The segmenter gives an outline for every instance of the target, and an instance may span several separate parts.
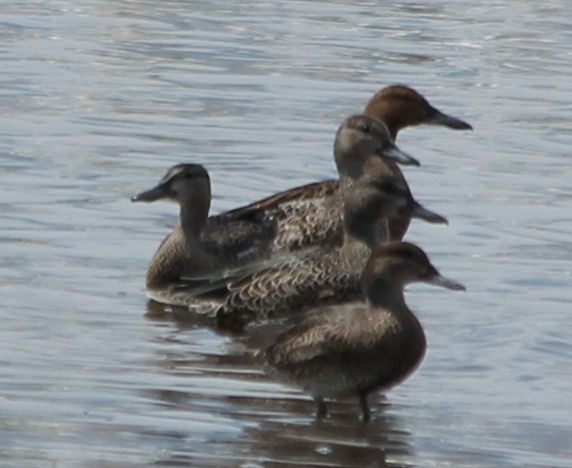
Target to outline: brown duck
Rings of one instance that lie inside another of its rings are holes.
[[[403,290],[406,285],[413,282],[425,282],[455,290],[465,290],[464,285],[442,277],[420,248],[410,243],[391,242],[373,250],[361,276],[361,285],[368,304],[351,308],[341,308],[325,313],[309,315],[299,324],[279,335],[274,344],[262,353],[267,371],[302,389],[313,397],[317,403],[317,417],[324,417],[327,412],[326,399],[358,397],[364,422],[371,418],[367,398],[370,393],[389,389],[402,381],[416,369],[424,357],[426,346],[426,340],[421,324],[405,303]]]
[[[298,255],[291,255],[275,259],[274,264],[262,269],[255,267],[252,274],[242,271],[221,281],[205,285],[202,289],[195,289],[195,299],[189,303],[190,310],[197,314],[217,315],[218,324],[223,327],[241,327],[250,322],[300,311],[320,305],[353,301],[362,297],[358,279],[372,249],[389,238],[387,218],[397,213],[403,213],[435,223],[447,223],[445,218],[424,208],[414,200],[409,191],[399,179],[385,173],[385,162],[378,157],[371,157],[366,164],[366,170],[359,179],[346,189],[345,184],[346,177],[342,178],[344,229],[344,242],[340,247],[326,248],[321,247],[304,251]]]
[[[241,271],[235,269],[246,265],[249,271],[262,268],[265,260],[272,259],[271,239],[275,238],[276,224],[274,216],[259,216],[259,210],[252,210],[248,215],[249,223],[257,227],[247,237],[242,230],[229,230],[225,241],[214,247],[203,239],[202,233],[206,223],[211,200],[209,175],[203,166],[195,164],[179,164],[168,171],[157,186],[133,197],[132,201],[150,202],[161,199],[172,199],[180,205],[180,218],[172,233],[163,241],[152,259],[147,272],[146,286],[149,297],[158,302],[175,305],[186,305],[192,302],[198,285],[226,278],[231,274],[236,277]],[[344,186],[349,186],[366,171],[366,160],[371,157],[378,160],[381,167],[385,168],[388,161],[395,159],[406,164],[419,164],[416,160],[399,150],[392,141],[385,125],[379,120],[363,115],[356,115],[346,119],[337,132],[334,148],[335,159]],[[316,216],[340,211],[343,190],[338,190],[333,196],[315,202],[312,206]],[[324,222],[317,225],[324,229],[340,229],[337,220],[331,228],[327,221],[328,214]]]
[[[203,233],[203,240],[215,249],[217,245],[225,245],[228,230],[244,230],[246,236],[257,231],[257,224],[248,222],[252,219],[264,219],[273,218],[276,223],[275,235],[270,238],[270,249],[275,252],[291,251],[310,246],[341,241],[342,227],[341,210],[324,211],[321,206],[327,198],[334,197],[339,187],[339,180],[328,180],[323,182],[317,182],[284,191],[248,205],[209,218]],[[431,105],[420,93],[409,87],[402,85],[393,85],[382,89],[371,98],[364,109],[364,114],[380,119],[386,124],[392,140],[395,141],[399,131],[406,127],[424,124],[441,126],[461,130],[473,129],[470,125],[462,120],[443,113]],[[404,214],[399,214],[389,222],[391,240],[401,240],[409,227],[411,217]],[[407,185],[401,171],[395,162],[388,161],[388,172],[399,178]]]

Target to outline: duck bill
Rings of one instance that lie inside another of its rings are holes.
[[[465,286],[460,283],[447,278],[438,273],[424,280],[427,282],[427,283],[453,290],[458,291],[464,291],[466,290]]]
[[[131,200],[133,202],[152,202],[160,199],[169,197],[170,195],[167,184],[162,183],[147,191],[142,192],[132,197]]]
[[[441,224],[448,224],[448,220],[444,217],[434,212],[427,209],[420,204],[414,200],[411,215],[411,216],[417,218],[421,219],[430,223]]]
[[[401,150],[393,144],[381,148],[378,152],[379,155],[387,158],[392,159],[399,163],[403,165],[407,165],[420,166],[419,161]]]
[[[472,126],[466,122],[460,119],[443,113],[437,109],[432,107],[430,113],[429,117],[426,122],[428,124],[442,126],[458,130],[473,130]]]

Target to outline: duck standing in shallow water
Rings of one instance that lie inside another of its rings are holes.
[[[372,392],[386,390],[402,381],[416,369],[424,357],[426,346],[426,340],[421,324],[405,303],[403,290],[406,285],[413,282],[424,282],[455,290],[465,290],[464,286],[441,276],[420,248],[410,243],[392,242],[374,249],[361,276],[361,286],[367,301],[367,305],[350,309],[345,308],[309,316],[297,325],[278,336],[274,344],[262,353],[267,371],[302,389],[313,397],[317,403],[317,417],[323,417],[328,413],[325,399],[358,398],[364,422],[371,418],[367,397]]]
[[[204,242],[201,234],[207,218],[211,200],[210,183],[207,171],[202,166],[195,164],[180,164],[170,169],[157,186],[132,198],[134,202],[143,201],[150,202],[162,199],[172,199],[180,204],[180,219],[173,231],[161,244],[153,258],[147,272],[146,285],[148,296],[157,302],[175,305],[186,305],[193,301],[196,285],[213,281],[226,281],[230,269],[235,277],[244,265],[249,265],[249,271],[261,269],[271,255],[269,239],[274,236],[276,226],[274,218],[264,216],[253,222],[257,229],[246,235],[241,231],[229,232],[225,243],[215,246]],[[344,181],[344,186],[350,186],[353,180],[361,176],[365,170],[366,160],[370,157],[386,161],[394,159],[405,164],[419,164],[415,159],[399,150],[392,141],[384,124],[378,120],[365,116],[358,115],[347,118],[339,130],[335,139],[334,153],[340,176]],[[334,197],[327,198],[316,210],[340,211],[343,189]],[[254,210],[248,213],[249,219],[255,219],[260,212]],[[338,229],[338,224],[336,220],[333,228]],[[325,230],[331,228],[324,223]]]
[[[323,205],[326,200],[336,197],[339,187],[339,180],[328,180],[309,184],[287,190],[242,207],[209,218],[202,235],[204,243],[224,245],[227,233],[234,225],[238,229],[248,228],[248,218],[256,211],[258,219],[274,218],[276,222],[275,234],[269,238],[270,249],[274,252],[287,252],[323,244],[342,241],[342,223],[341,210],[324,210]],[[402,85],[392,85],[382,89],[369,100],[363,114],[382,120],[387,126],[391,138],[394,142],[398,133],[403,128],[422,124],[440,126],[458,130],[471,130],[471,126],[462,120],[443,113],[430,104],[420,93],[409,87]],[[411,218],[405,214],[400,214],[389,222],[391,240],[401,240],[407,231]],[[407,188],[407,184],[399,167],[390,160],[387,167],[391,174],[401,179]],[[256,230],[256,225],[250,225],[249,235]]]

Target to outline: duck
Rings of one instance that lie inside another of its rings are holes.
[[[340,242],[342,235],[342,219],[340,210],[326,213],[319,208],[325,199],[334,198],[339,189],[340,179],[316,182],[283,191],[247,205],[210,217],[203,233],[203,241],[218,245],[224,245],[228,226],[237,225],[255,212],[258,213],[257,219],[275,218],[276,222],[275,235],[269,239],[271,251],[275,253],[290,252],[320,244]],[[391,138],[394,142],[399,131],[409,126],[424,125],[441,126],[456,130],[472,130],[472,126],[463,120],[444,113],[429,103],[427,99],[413,88],[399,83],[380,89],[366,104],[363,114],[376,118],[384,122],[389,132]],[[401,240],[407,232],[411,219],[408,215],[400,214],[390,221],[390,235],[393,240]],[[388,161],[389,170],[407,186],[403,173],[393,161]]]
[[[344,243],[339,247],[308,249],[297,255],[284,256],[261,269],[254,269],[252,273],[244,270],[236,275],[230,274],[221,281],[205,285],[189,303],[190,312],[195,315],[216,317],[219,328],[239,329],[267,319],[279,319],[294,313],[302,313],[306,310],[320,305],[344,303],[359,300],[361,293],[359,282],[360,274],[372,249],[389,240],[388,218],[397,213],[405,213],[429,222],[447,224],[447,219],[440,215],[427,209],[417,202],[399,178],[385,172],[386,168],[382,159],[370,156],[362,176],[343,192]]]
[[[268,374],[301,389],[312,396],[317,405],[316,417],[320,419],[328,415],[326,399],[358,398],[362,419],[365,423],[371,419],[368,397],[372,392],[385,391],[403,381],[416,370],[424,357],[426,349],[426,337],[421,324],[415,315],[408,307],[404,298],[404,286],[414,282],[423,282],[457,291],[465,290],[464,285],[442,276],[430,261],[426,253],[415,244],[399,241],[393,241],[373,248],[361,275],[361,287],[366,301],[362,304],[309,314],[300,322],[280,334],[270,346],[256,353]]]
[[[241,238],[245,242],[233,244],[227,241],[227,247],[232,244],[234,248],[215,255],[203,248],[200,234],[207,220],[211,202],[211,188],[210,177],[205,167],[199,164],[177,164],[169,169],[157,185],[132,197],[131,202],[153,202],[159,200],[171,200],[177,202],[180,208],[179,221],[168,236],[164,238],[151,261],[146,274],[146,288],[149,298],[162,303],[172,303],[169,298],[173,293],[171,286],[177,283],[183,274],[202,275],[220,269],[233,262],[233,259],[241,255],[248,255],[249,249],[255,248],[257,239]],[[270,235],[274,227],[258,223],[259,229]]]
[[[152,259],[146,274],[146,290],[149,298],[164,304],[186,306],[192,300],[195,288],[205,282],[209,284],[236,275],[248,266],[248,272],[263,268],[265,260],[272,260],[271,240],[275,238],[277,226],[276,218],[256,210],[241,214],[241,224],[232,224],[230,232],[225,235],[225,241],[214,245],[204,241],[201,235],[207,221],[211,202],[211,191],[210,180],[207,170],[201,164],[178,164],[168,170],[157,186],[132,197],[132,202],[152,202],[164,199],[176,201],[180,208],[179,221],[169,235],[163,240]],[[344,120],[337,133],[334,145],[334,154],[340,176],[344,181],[344,186],[350,186],[352,181],[362,175],[367,158],[372,157],[381,161],[395,160],[405,164],[420,164],[417,160],[399,149],[392,141],[385,125],[379,120],[363,115],[353,115]],[[339,191],[338,197],[330,197],[314,205],[316,215],[322,214],[321,209],[335,212],[337,201],[343,191]],[[323,223],[322,229],[330,229],[327,223]],[[337,222],[332,228],[338,229]]]
[[[444,113],[432,105],[426,98],[413,88],[400,84],[396,84],[384,88],[377,92],[366,104],[363,113],[380,119],[386,124],[394,141],[395,141],[400,130],[410,126],[423,125],[439,126],[457,130],[473,130],[472,126],[464,120]],[[399,214],[388,222],[392,240],[399,240],[403,239],[409,227],[411,220],[407,215]],[[396,176],[405,179],[399,167],[395,165],[393,169]]]

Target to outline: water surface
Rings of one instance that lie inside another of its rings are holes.
[[[384,8],[374,2],[255,2],[11,1],[4,2],[0,27],[2,73],[0,145],[1,292],[4,306],[0,310],[0,465],[5,466],[409,466],[568,466],[572,457],[572,412],[569,405],[572,314],[570,187],[572,18],[567,1],[420,2],[400,1]],[[203,326],[149,317],[143,286],[145,268],[154,250],[175,221],[176,208],[166,203],[130,205],[129,196],[154,184],[168,167],[179,162],[205,163],[213,180],[214,213],[298,184],[336,176],[330,151],[335,130],[345,116],[360,110],[375,90],[398,81],[415,87],[440,109],[473,123],[474,133],[426,127],[408,129],[399,136],[399,146],[422,161],[423,167],[407,169],[406,176],[417,199],[450,219],[449,228],[414,222],[407,238],[422,245],[443,273],[466,284],[469,291],[457,294],[420,285],[408,288],[407,300],[424,325],[429,345],[424,363],[408,381],[377,399],[372,424],[361,426],[355,401],[335,403],[330,418],[316,422],[313,403],[308,397],[265,376],[251,358],[245,338],[221,333]]]

